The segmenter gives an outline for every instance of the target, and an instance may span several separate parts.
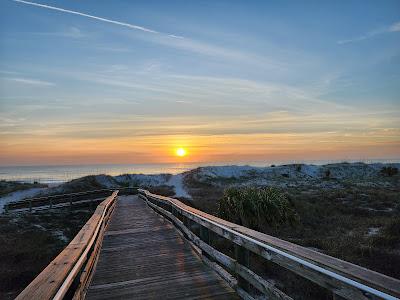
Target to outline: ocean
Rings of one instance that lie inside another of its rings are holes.
[[[46,183],[47,184],[65,182],[77,178],[89,175],[105,174],[113,176],[123,174],[141,173],[146,174],[153,174],[168,173],[175,174],[190,170],[200,166],[235,165],[269,166],[272,164],[278,165],[292,163],[310,163],[319,165],[329,163],[341,162],[344,160],[326,161],[328,160],[320,161],[259,161],[237,162],[212,162],[190,163],[141,164],[132,164],[88,165],[64,165],[42,166],[0,166],[0,180],[8,180],[33,183],[34,182]],[[369,163],[376,162],[399,162],[399,160],[363,160],[363,162]],[[345,160],[351,162],[351,160]]]

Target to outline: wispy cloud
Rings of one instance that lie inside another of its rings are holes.
[[[339,44],[346,44],[360,41],[372,38],[378,35],[384,34],[387,33],[400,32],[400,21],[395,23],[391,25],[386,27],[375,29],[357,37],[349,39],[336,41]]]
[[[389,31],[392,32],[399,32],[400,30],[400,22],[398,22],[393,24],[389,27]]]
[[[136,25],[111,19],[62,8],[34,2],[21,0],[12,0],[12,1],[38,7],[86,17],[100,21],[110,23],[153,34],[154,35],[135,36],[135,38],[140,38],[148,42],[149,41],[157,44],[163,46],[171,47],[177,49],[207,56],[223,58],[229,60],[239,62],[245,62],[252,65],[263,66],[270,69],[277,70],[286,71],[294,62],[289,63],[268,58],[264,56],[260,56],[253,53],[244,52],[236,49],[231,49],[225,46],[221,46],[181,36],[181,35],[165,33],[141,26]],[[53,35],[70,37],[75,38],[82,37],[83,35],[78,28],[71,27],[69,31],[61,34],[57,33],[53,34],[48,32],[48,35]],[[111,47],[103,47],[104,50],[115,50]]]
[[[19,0],[12,0],[12,1],[25,4],[43,8],[62,12],[81,16],[93,19],[100,21],[122,26],[132,29],[138,30],[150,33],[159,34],[161,34],[161,32],[141,26],[136,25],[128,23],[100,17],[80,12],[66,9],[58,7],[42,4],[34,2]],[[174,38],[183,38],[183,37],[171,34],[167,35]]]
[[[17,73],[19,72],[11,71],[0,70],[0,74],[15,75],[19,74]]]
[[[39,86],[54,86],[55,84],[51,82],[39,80],[26,78],[3,78],[6,80],[15,82],[23,84]]]
[[[71,38],[75,39],[84,38],[86,35],[82,33],[82,32],[79,28],[72,26],[67,28],[63,31],[57,32],[36,32],[32,34],[42,36],[47,36],[64,37]]]

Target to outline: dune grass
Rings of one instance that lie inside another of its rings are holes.
[[[91,207],[82,207],[74,210],[62,209],[47,210],[34,213],[26,213],[15,215],[0,215],[0,299],[13,299],[46,267],[64,248],[73,238],[93,213],[95,206]]]

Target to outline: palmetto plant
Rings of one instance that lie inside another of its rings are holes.
[[[297,216],[291,204],[284,193],[275,188],[267,187],[268,188],[245,187],[242,188],[232,187],[225,190],[222,199],[219,200],[218,211],[219,216],[222,218],[247,227],[255,229],[259,229],[266,226],[275,227],[281,224],[288,223],[292,224],[297,220]]]

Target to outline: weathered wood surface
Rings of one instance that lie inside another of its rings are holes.
[[[118,200],[111,220],[105,233],[100,255],[93,278],[86,295],[86,299],[207,299],[239,299],[234,290],[211,269],[201,261],[189,244],[179,233],[172,224],[148,207],[144,201],[135,196],[121,196]]]
[[[322,286],[347,299],[371,299],[370,295],[365,294],[356,287],[337,279],[332,272],[338,275],[366,286],[388,294],[389,295],[381,298],[392,299],[400,298],[400,281],[376,272],[361,267],[276,238],[218,218],[186,205],[175,199],[152,194],[145,190],[139,190],[140,194],[152,200],[165,209],[169,206],[168,211],[172,209],[176,211],[181,215],[201,225],[264,258],[280,265],[285,268]],[[316,267],[305,266],[306,264],[310,264]],[[318,267],[324,270],[317,271]],[[302,264],[299,259],[304,262]]]
[[[9,212],[16,213],[33,212],[37,212],[52,209],[56,209],[68,207],[81,207],[85,205],[88,206],[88,204],[92,204],[96,206],[99,202],[104,200],[104,197],[100,198],[98,198],[83,200],[72,201],[68,201],[50,205],[50,202],[46,204],[38,206],[31,206],[28,208],[21,208],[17,209],[11,208],[13,209],[6,211]]]
[[[111,195],[114,191],[114,189],[102,189],[98,190],[93,190],[89,191],[72,193],[64,194],[59,194],[39,197],[29,198],[22,200],[14,202],[10,202],[6,204],[4,208],[6,212],[20,212],[29,210],[32,211],[47,209],[52,208],[58,208],[70,205],[71,206],[74,204],[80,204],[103,199]],[[127,188],[119,188],[119,195],[134,194],[138,191],[136,187],[129,187]]]
[[[111,196],[106,199],[97,207],[96,211],[66,248],[27,286],[17,297],[18,300],[25,299],[29,300],[36,299],[60,299],[66,294],[70,286],[87,258],[86,253],[90,248],[92,244],[98,236],[98,230],[110,208],[117,196],[118,192],[116,191]]]
[[[87,200],[96,199],[104,199],[112,194],[113,190],[107,189],[97,190],[92,191],[75,193],[54,195],[40,197],[30,198],[25,199],[20,201],[7,203],[5,207],[6,211],[16,211],[26,209],[39,209],[44,207],[55,206],[55,205],[72,203]]]
[[[180,229],[185,235],[200,251],[203,261],[217,272],[240,295],[242,299],[249,299],[250,295],[239,285],[237,280],[233,278],[231,274],[226,271],[227,270],[234,274],[241,276],[249,283],[250,283],[263,294],[268,296],[268,299],[280,299],[291,300],[291,298],[275,287],[275,285],[259,276],[246,267],[240,264],[234,259],[222,253],[215,249],[207,243],[210,243],[210,239],[209,232],[205,234],[206,229],[203,226],[200,231],[209,238],[203,240],[194,234],[187,226],[189,224],[185,224],[171,213],[156,205],[150,201],[147,200],[149,206],[172,221],[176,227]],[[209,256],[213,261],[211,261],[205,256]],[[221,268],[222,265],[225,268]]]

